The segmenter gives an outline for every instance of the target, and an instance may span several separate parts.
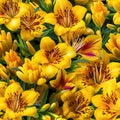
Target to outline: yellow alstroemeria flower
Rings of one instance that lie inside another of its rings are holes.
[[[0,79],[7,80],[9,77],[9,73],[7,69],[4,65],[0,64]]]
[[[82,89],[78,91],[77,91],[74,93],[70,91],[65,92],[61,97],[63,102],[63,114],[67,119],[71,118],[75,120],[79,120],[79,119],[83,120],[87,120],[91,118],[93,115],[94,111],[92,107],[90,106],[89,105],[94,94],[94,90],[93,88],[89,86],[89,87],[84,88],[86,89]]]
[[[54,6],[54,13],[50,13],[46,15],[45,20],[45,22],[55,25],[54,30],[57,35],[60,36],[67,33],[67,32],[79,30],[78,31],[82,28],[83,28],[84,24],[84,20],[83,22],[82,20],[87,10],[85,7],[78,5],[77,5],[73,7],[71,3],[67,0],[57,0]]]
[[[101,27],[102,27],[105,21],[107,14],[108,16],[109,11],[107,10],[107,6],[106,8],[102,1],[96,1],[98,2],[94,2],[92,3],[90,8],[91,8],[93,22],[94,22],[96,26]]]
[[[43,33],[42,32],[45,28],[45,26],[41,24],[45,23],[44,22],[44,17],[46,13],[44,11],[40,10],[35,13],[34,10],[36,9],[30,9],[28,12],[20,17],[20,30],[21,28],[20,34],[22,39],[26,41],[30,41],[34,39],[36,37],[41,37],[39,36]]]
[[[23,64],[23,62],[21,58],[20,58],[16,52],[11,49],[10,50],[10,51],[5,53],[4,59],[7,64],[7,68],[12,69],[12,68],[16,68],[21,65]]]
[[[116,84],[117,84],[115,79],[113,79],[111,80],[106,82],[104,86],[103,87],[103,92],[102,94],[98,94],[92,97],[92,102],[95,107],[98,107],[95,110],[94,115],[97,120],[116,120],[116,118],[119,114],[120,116],[120,92],[116,90]]]
[[[109,40],[108,41],[105,45],[110,52],[111,52],[110,55],[111,59],[120,59],[120,42],[119,44],[120,34],[119,33],[117,34],[116,35],[111,33],[110,36]]]
[[[4,115],[6,119],[9,118],[7,119],[16,120],[14,119],[18,120],[22,120],[22,116],[33,116],[35,115],[37,111],[36,107],[32,106],[33,107],[27,107],[33,105],[36,101],[38,99],[39,93],[35,91],[33,90],[35,89],[32,89],[24,91],[23,90],[19,83],[16,82],[11,84],[6,88],[5,92],[4,97],[0,97],[0,110],[3,110],[5,113],[5,115]]]
[[[4,24],[9,30],[14,31],[18,30],[20,27],[20,16],[24,14],[30,9],[31,9],[32,6],[26,3],[18,2],[14,0],[3,0],[5,1],[1,1],[0,4],[1,8],[0,6],[0,24]]]
[[[25,61],[23,65],[18,67],[20,70],[21,71],[17,71],[16,74],[18,77],[19,78],[23,81],[30,84],[35,84],[33,83],[37,84],[36,83],[40,85],[41,84],[43,84],[47,81],[43,78],[42,80],[41,75],[41,66],[37,63],[33,61],[28,59],[29,58],[25,58]]]
[[[40,50],[37,51],[32,58],[32,60],[40,64],[42,64],[42,69],[43,75],[47,77],[47,78],[51,78],[57,73],[58,69],[60,69],[69,68],[71,65],[71,58],[74,58],[76,55],[76,53],[73,47],[69,46],[65,43],[58,43],[56,46],[56,43],[49,37],[44,37],[41,39],[40,46]]]
[[[100,55],[100,51],[102,47],[102,38],[100,36],[96,35],[88,35],[88,36],[84,38],[85,37],[79,36],[71,37],[71,41],[69,41],[69,44],[74,48],[75,48],[77,54],[80,54],[82,57],[82,59],[86,59],[92,61],[98,59],[98,58]]]
[[[62,69],[58,71],[57,75],[55,80],[51,80],[50,83],[51,86],[58,90],[64,90],[71,89],[75,86],[73,82],[71,81],[74,81],[75,77],[76,76],[72,73],[68,73],[68,75],[65,70]]]
[[[116,62],[110,62],[109,64],[109,56],[107,59],[107,55],[104,51],[103,56],[104,54],[104,59],[100,59],[96,61],[92,62],[85,63],[79,64],[80,66],[80,68],[76,69],[76,71],[75,72],[78,78],[76,80],[76,86],[79,88],[84,88],[86,86],[93,86],[95,88],[96,92],[101,88],[104,83],[105,82],[110,80],[111,79],[118,77],[118,76],[120,73],[120,63]]]
[[[2,57],[6,51],[9,51],[13,46],[11,33],[10,32],[6,32],[3,30],[1,30],[0,37],[0,57]]]

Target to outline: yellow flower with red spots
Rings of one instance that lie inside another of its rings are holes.
[[[71,64],[71,59],[75,57],[76,55],[76,53],[73,47],[69,46],[65,43],[60,43],[56,44],[50,37],[44,37],[41,39],[40,46],[40,50],[37,51],[32,58],[32,60],[42,65],[42,70],[43,76],[45,76],[47,78],[51,78],[57,73],[59,69],[64,68],[69,68]]]
[[[11,84],[6,88],[5,93],[3,97],[0,97],[0,110],[3,110],[5,112],[4,117],[4,119],[10,119],[14,120],[17,119],[22,120],[22,117],[25,116],[34,116],[36,114],[37,110],[35,106],[32,106],[30,105],[34,105],[34,104],[38,98],[39,94],[38,92],[34,91],[34,89],[32,89],[24,91],[23,90],[19,83],[15,82]],[[32,107],[27,107],[30,106]]]

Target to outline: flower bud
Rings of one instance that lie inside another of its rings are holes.
[[[94,31],[90,28],[86,28],[86,30],[84,34],[87,35],[93,35],[94,33]]]
[[[51,106],[50,105],[49,103],[44,105],[40,108],[40,112],[45,112],[43,111],[49,110],[47,109]]]
[[[111,24],[107,24],[107,28],[112,29],[110,30],[114,30],[115,29],[115,25]]]
[[[57,105],[58,104],[54,102],[54,103],[51,104],[49,110],[50,111],[54,110]]]
[[[29,41],[26,41],[27,47],[28,47],[28,51],[29,51],[32,56],[36,51],[32,45],[31,45]]]
[[[89,13],[87,13],[85,17],[85,20],[86,24],[89,24],[91,20],[91,14]]]

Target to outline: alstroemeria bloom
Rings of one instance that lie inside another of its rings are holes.
[[[71,59],[75,57],[76,55],[76,53],[73,47],[69,46],[65,43],[58,43],[56,46],[56,43],[49,37],[45,37],[41,39],[40,46],[40,50],[38,50],[32,58],[32,60],[40,64],[42,64],[42,71],[44,76],[48,78],[52,78],[57,72],[59,68],[60,69],[69,68],[71,65]]]
[[[109,11],[107,10],[107,6],[106,8],[102,1],[96,1],[98,2],[93,2],[91,5],[91,9],[93,22],[94,22],[96,26],[101,27],[102,27],[105,21],[107,14],[108,16]]]
[[[77,53],[81,55],[83,59],[86,59],[92,61],[98,59],[98,58],[100,55],[100,51],[102,47],[102,40],[100,36],[96,35],[88,35],[88,36],[84,38],[85,37],[80,36],[74,37],[75,36],[71,37],[71,41],[69,41],[69,43],[74,49],[75,47],[76,53]]]
[[[20,70],[21,71],[17,71],[16,74],[18,77],[19,78],[23,81],[30,84],[34,84],[35,83],[40,84],[41,82],[41,84],[46,82],[46,80],[41,78],[41,66],[37,63],[33,61],[28,59],[29,58],[25,58],[25,61],[23,65],[18,67]]]
[[[38,92],[34,91],[34,89],[32,89],[24,91],[23,90],[19,83],[16,82],[11,84],[6,88],[5,92],[4,97],[0,97],[0,110],[2,110],[6,113],[4,115],[6,119],[5,120],[9,119],[13,120],[17,119],[15,120],[22,120],[22,116],[34,116],[36,114],[37,110],[35,106],[31,106],[33,105],[34,105],[34,104],[38,98],[39,94]],[[29,107],[30,106],[32,107]]]
[[[60,36],[66,33],[71,31],[72,32],[78,30],[78,31],[84,27],[85,27],[85,24],[83,20],[82,20],[87,10],[85,7],[78,5],[77,5],[73,7],[71,3],[67,0],[57,0],[54,6],[54,13],[49,13],[45,18],[45,22],[55,25],[54,30],[56,34]]]
[[[0,24],[4,24],[9,30],[14,31],[18,30],[20,26],[20,16],[24,14],[29,10],[27,9],[31,9],[32,6],[29,4],[24,3],[15,1],[16,0],[5,0],[1,2],[0,3],[0,7],[1,5],[0,10]]]
[[[6,32],[3,30],[1,30],[0,39],[0,57],[2,57],[6,51],[9,51],[12,47],[13,46],[12,41],[12,37],[10,32]]]
[[[67,119],[71,118],[75,120],[79,120],[79,119],[83,120],[87,120],[91,118],[93,115],[94,110],[93,110],[92,106],[89,106],[90,102],[91,102],[91,98],[92,98],[94,94],[94,90],[93,88],[89,86],[89,87],[84,88],[86,89],[82,89],[78,91],[77,91],[74,93],[70,91],[66,92],[61,96],[63,103],[63,114]]]
[[[106,82],[104,86],[103,87],[103,92],[102,94],[98,94],[92,97],[92,102],[95,107],[98,107],[95,110],[94,115],[97,120],[116,120],[116,117],[120,115],[120,92],[116,90],[116,80],[114,79],[111,80]]]
[[[71,82],[75,79],[75,75],[73,73],[69,73],[67,74],[65,70],[62,69],[58,71],[57,75],[55,80],[51,80],[50,82],[51,86],[58,90],[64,90],[71,89],[75,86],[73,82]]]
[[[9,74],[7,68],[3,65],[0,63],[0,79],[5,80],[7,80],[9,78]]]
[[[120,38],[120,34],[119,33],[117,34],[116,35],[111,33],[110,35],[110,39],[108,41],[105,45],[107,48],[111,53],[110,52],[110,57],[113,59],[120,59],[120,41],[119,43]]]
[[[46,13],[44,11],[40,10],[35,13],[34,10],[36,10],[31,8],[28,12],[20,17],[20,30],[21,28],[20,34],[22,39],[28,41],[32,40],[36,37],[40,37],[40,34],[41,36],[43,30],[45,27],[46,26],[42,25],[44,22],[44,17]]]
[[[86,86],[93,86],[95,88],[96,92],[101,88],[104,83],[104,82],[109,81],[109,80],[117,77],[120,73],[120,63],[116,62],[110,62],[109,64],[109,58],[107,61],[107,54],[104,53],[104,58],[103,60],[101,59],[98,60],[93,62],[84,63],[83,65],[83,63],[79,66],[81,67],[75,70],[77,71],[75,71],[78,78],[76,82],[76,86],[78,86],[80,88],[84,88]]]
[[[16,52],[11,49],[10,50],[10,51],[5,53],[4,59],[7,64],[7,66],[9,69],[16,68],[21,65],[23,64],[23,62],[21,58],[20,58]]]

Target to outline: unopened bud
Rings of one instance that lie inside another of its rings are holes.
[[[48,115],[42,115],[41,119],[42,117],[42,120],[52,120],[50,116]]]
[[[86,28],[86,30],[84,34],[87,35],[94,35],[94,31],[90,28]]]
[[[118,27],[117,30],[120,34],[120,27]]]
[[[101,32],[100,30],[97,30],[96,33],[98,36],[102,37]]]
[[[49,103],[44,105],[40,108],[40,112],[45,112],[43,111],[49,110],[47,109],[51,106],[50,105]]]
[[[115,25],[111,24],[107,24],[107,28],[112,29],[110,30],[114,30],[116,28]]]
[[[54,102],[54,103],[51,104],[49,110],[50,111],[54,110],[57,105],[58,104]]]
[[[91,19],[91,14],[89,13],[87,13],[85,17],[85,21],[87,25],[90,23]]]
[[[37,85],[42,85],[46,83],[46,79],[45,78],[41,78],[37,81]]]
[[[26,41],[27,47],[28,47],[28,51],[33,55],[36,51],[32,45],[31,45],[29,41]]]

